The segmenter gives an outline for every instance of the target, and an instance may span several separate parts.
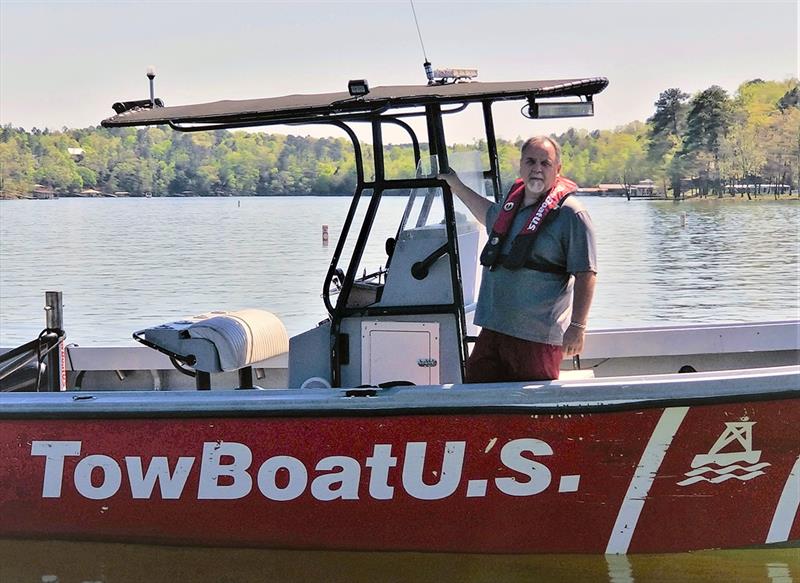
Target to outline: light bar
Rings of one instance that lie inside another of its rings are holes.
[[[436,79],[472,79],[477,77],[478,73],[477,69],[461,68],[450,68],[446,69],[437,69],[433,71],[433,74]]]
[[[562,118],[569,117],[589,117],[594,115],[594,105],[592,101],[584,102],[552,102],[532,103],[530,106],[530,117],[540,119]]]

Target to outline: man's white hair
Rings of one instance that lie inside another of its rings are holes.
[[[535,136],[528,139],[522,144],[520,151],[521,155],[528,146],[541,145],[545,143],[551,144],[555,151],[556,157],[556,163],[561,163],[561,147],[554,139],[548,136],[541,135],[539,136]]]

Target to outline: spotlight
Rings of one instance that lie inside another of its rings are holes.
[[[367,80],[363,79],[359,79],[357,80],[350,80],[348,83],[348,90],[350,95],[354,97],[361,97],[369,93],[369,86]]]

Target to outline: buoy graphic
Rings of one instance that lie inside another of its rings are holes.
[[[714,483],[720,483],[730,479],[736,479],[742,481],[747,481],[764,474],[763,469],[771,465],[766,462],[758,463],[761,457],[761,450],[752,450],[752,435],[754,422],[726,422],[724,431],[706,454],[697,454],[691,462],[692,470],[683,474],[688,477],[676,484],[686,486],[703,481]],[[720,451],[735,443],[742,448],[738,451]]]

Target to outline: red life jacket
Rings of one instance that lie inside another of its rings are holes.
[[[566,198],[577,190],[577,185],[569,179],[559,176],[549,192],[538,205],[534,206],[527,224],[514,239],[511,250],[507,256],[501,256],[501,249],[515,217],[522,205],[525,193],[525,185],[523,179],[517,179],[512,186],[501,211],[493,226],[489,239],[481,254],[480,261],[483,266],[495,267],[500,264],[509,269],[513,270],[526,265],[530,256],[530,251],[536,236],[541,230],[546,218],[552,212],[559,209]]]

